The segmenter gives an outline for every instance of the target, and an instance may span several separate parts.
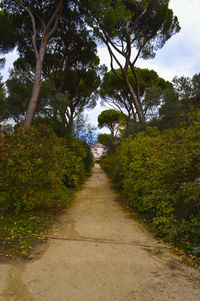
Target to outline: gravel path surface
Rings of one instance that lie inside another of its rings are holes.
[[[128,212],[118,203],[120,196],[112,189],[111,184],[99,166],[96,165],[91,176],[82,189],[77,195],[75,204],[66,215],[61,216],[50,234],[52,238],[34,250],[29,260],[16,262],[8,264],[0,264],[0,301],[115,301],[173,301],[200,301],[200,272],[183,264],[178,257],[169,253],[164,245],[155,240],[142,225],[129,216]]]

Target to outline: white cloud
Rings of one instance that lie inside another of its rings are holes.
[[[138,60],[137,65],[142,68],[146,68],[153,69],[158,72],[159,76],[171,81],[174,76],[179,76],[183,75],[188,76],[192,76],[196,73],[200,73],[200,20],[199,16],[200,8],[200,0],[171,0],[169,7],[173,10],[174,14],[178,17],[181,28],[180,32],[169,39],[166,43],[163,48],[157,51],[156,57],[152,60]],[[102,63],[105,63],[110,69],[110,60],[108,52],[105,48],[100,48],[99,53]]]
[[[8,79],[9,75],[9,68],[10,70],[13,66],[14,61],[18,58],[17,52],[15,49],[14,51],[9,53],[4,56],[1,57],[5,57],[6,61],[6,62],[5,66],[3,70],[1,70],[1,75],[3,76],[3,80],[4,82]]]
[[[100,101],[100,99],[97,103],[97,104],[95,108],[91,110],[87,110],[86,113],[87,114],[89,123],[93,126],[97,127],[98,123],[97,118],[98,120],[98,115],[103,111],[107,109],[110,109],[110,107],[109,107],[105,105],[106,106],[101,106]],[[108,130],[104,128],[105,129],[98,129],[98,132],[101,133],[109,133],[109,131]]]

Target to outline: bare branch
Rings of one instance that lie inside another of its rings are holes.
[[[123,68],[122,66],[112,51],[112,50],[109,44],[106,44],[110,55],[111,61],[111,69],[113,73],[114,73],[119,80],[124,81],[123,78],[124,77],[122,77],[118,74],[114,68],[113,63],[113,57],[114,59],[120,68],[122,72],[123,75]]]
[[[29,15],[31,19],[33,31],[32,42],[34,48],[35,54],[37,59],[39,59],[39,54],[36,43],[36,37],[37,35],[36,30],[36,26],[35,19],[30,9],[21,4],[18,0],[13,0],[13,1],[25,10]]]
[[[120,46],[117,47],[114,42],[113,42],[102,28],[101,29],[106,39],[117,52],[123,56],[124,56],[123,50],[122,52],[118,47]],[[101,34],[101,39],[103,37]]]
[[[113,101],[114,102],[107,101],[109,102],[107,102],[109,106],[115,109],[117,108],[123,115],[125,115],[121,108],[121,106]]]
[[[131,62],[130,65],[133,65],[134,66],[141,52],[143,47],[141,47],[138,52],[132,64]]]
[[[124,68],[124,72],[127,73],[130,62],[131,54],[132,47],[131,46],[130,35],[127,40],[127,49],[126,53],[127,53],[125,57],[126,59],[125,65]]]
[[[47,40],[48,42],[48,40],[55,32],[58,26],[59,19],[61,14],[61,10],[60,12],[57,16],[53,27],[50,32],[46,35]]]
[[[130,37],[133,33],[136,27],[140,20],[147,11],[147,8],[145,8],[145,9],[136,19],[129,33],[129,35]]]
[[[48,33],[48,37],[49,39],[51,36],[55,31],[57,27],[57,24],[55,29],[55,24],[54,24],[53,28],[49,33],[48,32],[52,24],[56,18],[56,22],[55,23],[58,23],[59,15],[60,17],[62,7],[64,0],[61,0],[58,5],[54,13],[48,23],[46,27],[45,36]]]
[[[39,20],[43,28],[43,32],[45,32],[46,26],[46,25],[43,19],[36,13],[36,16]]]

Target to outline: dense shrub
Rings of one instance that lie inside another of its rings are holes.
[[[92,166],[92,156],[89,147],[79,139],[75,138],[67,142],[66,146],[68,151],[69,159],[68,161],[64,179],[64,182],[66,186],[75,187],[79,185],[90,171]]]
[[[7,149],[1,154],[0,171],[0,182],[1,200],[6,207],[19,209],[23,208],[28,210],[40,206],[46,206],[55,201],[58,197],[60,192],[60,188],[65,170],[67,154],[61,140],[49,132],[47,128],[38,129],[32,128],[27,132],[25,133],[19,129],[7,137],[5,145]]]
[[[192,250],[196,255],[200,255],[200,112],[190,115],[190,124],[186,127],[167,131],[161,134],[156,128],[147,128],[146,132],[139,133],[134,139],[128,138],[122,141],[116,153],[102,160],[102,166],[108,173],[121,186],[129,205],[135,209],[147,222],[157,229],[157,235],[171,238],[176,244],[188,250]]]
[[[40,207],[46,207],[56,203],[62,192],[63,183],[67,186],[77,186],[83,178],[85,173],[84,158],[85,160],[85,148],[80,141],[75,140],[68,143],[66,139],[59,138],[48,128],[44,126],[40,126],[36,128],[32,127],[25,133],[19,128],[11,134],[6,134],[0,133],[0,207],[20,210],[23,209],[28,210]]]

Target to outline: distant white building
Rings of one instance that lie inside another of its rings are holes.
[[[103,155],[107,153],[107,147],[99,143],[95,143],[90,147],[91,151],[91,152],[93,156],[94,160],[99,160]]]

